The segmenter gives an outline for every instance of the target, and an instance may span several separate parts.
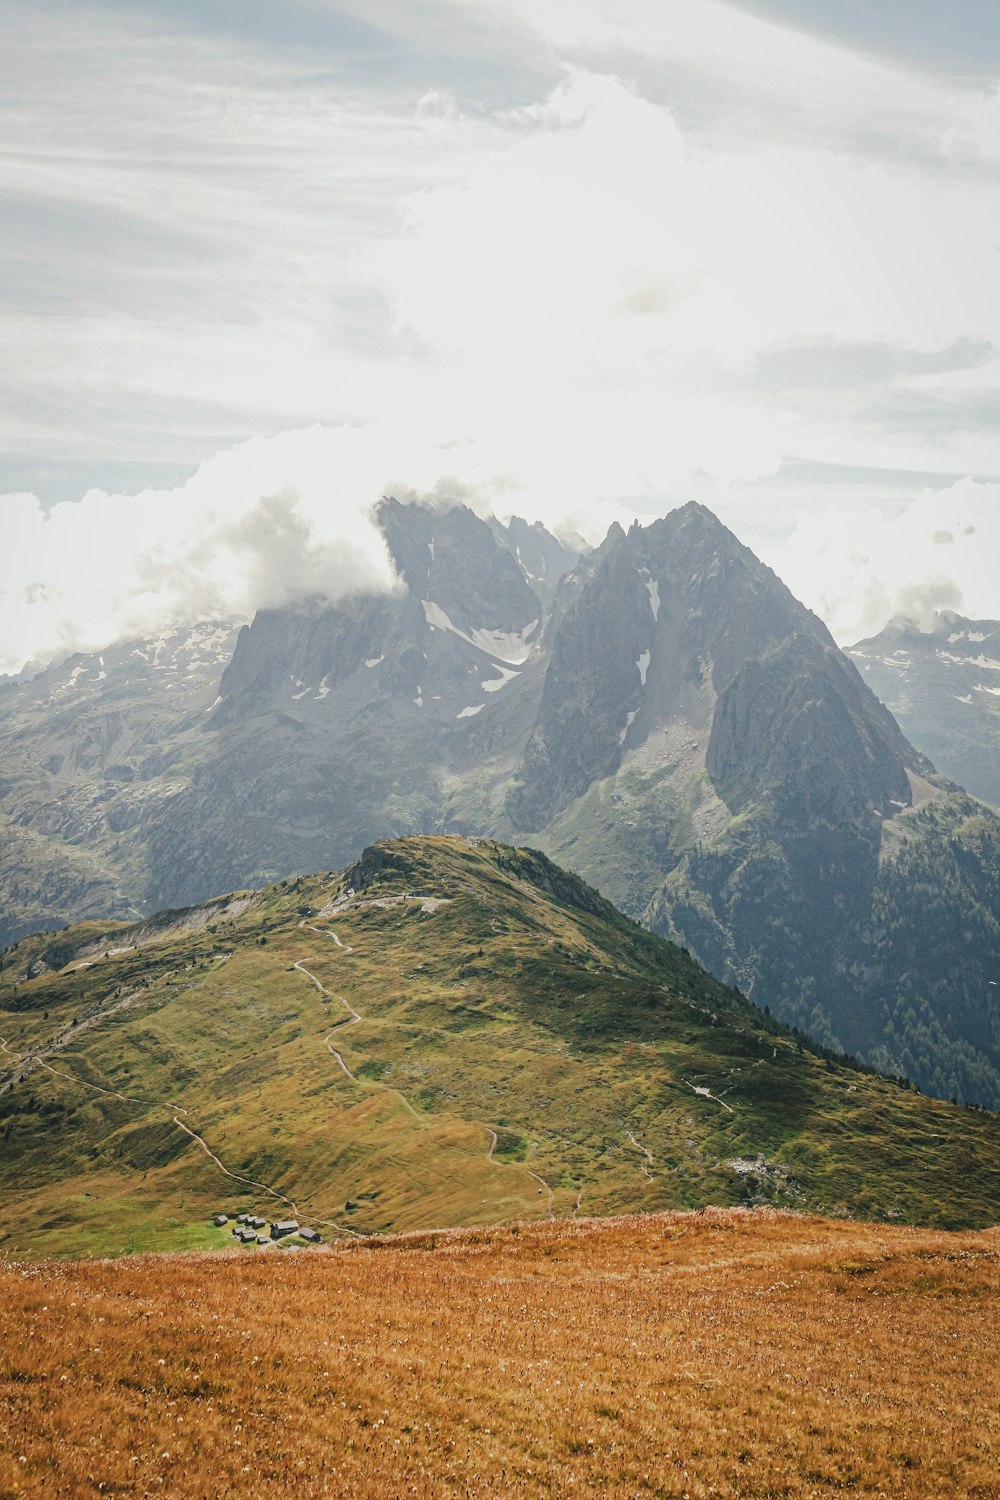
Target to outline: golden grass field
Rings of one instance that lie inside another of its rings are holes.
[[[2,1444],[0,1496],[211,1496],[254,1493],[377,1497],[486,1496],[826,1496],[836,1492],[897,1497],[1000,1496],[1000,1230],[954,1233],[868,1225],[759,1210],[728,1209],[418,1234],[299,1254],[280,1251],[6,1265],[0,1273]]]

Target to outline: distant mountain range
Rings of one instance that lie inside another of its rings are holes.
[[[599,548],[581,556],[536,525],[487,523],[465,508],[385,502],[377,514],[402,583],[396,592],[261,611],[230,648],[227,628],[159,643],[81,659],[0,692],[0,741],[4,746],[3,814],[9,833],[0,880],[8,939],[46,922],[171,906],[304,871],[343,867],[377,837],[430,832],[480,833],[540,848],[596,885],[623,910],[686,947],[708,968],[796,1027],[946,1097],[1000,1104],[1000,818],[933,770],[819,621],[705,508],[691,503],[646,527],[613,528]]]
[[[848,650],[869,686],[889,707],[907,736],[930,756],[939,769],[978,796],[1000,807],[1000,621],[970,619],[942,610],[927,629],[904,619],[895,619],[878,635]]]
[[[713,1204],[766,1203],[805,1211],[955,1227],[995,1224],[1000,1213],[1000,1121],[987,1112],[961,1110],[817,1052],[700,969],[689,956],[628,920],[582,881],[539,854],[476,838],[417,837],[378,844],[344,872],[306,877],[123,926],[91,923],[24,940],[0,962],[0,1202],[0,1246],[7,1257],[232,1246],[231,1225],[213,1226],[218,1210],[305,1223],[328,1239],[382,1231]]]

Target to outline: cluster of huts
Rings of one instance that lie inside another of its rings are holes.
[[[264,1218],[254,1214],[242,1213],[236,1216],[231,1233],[238,1242],[245,1245],[254,1244],[263,1246],[279,1242],[292,1236],[311,1244],[321,1243],[321,1237],[315,1229],[300,1225],[296,1219],[272,1221],[269,1226]],[[230,1222],[229,1215],[220,1212],[213,1219],[214,1226],[221,1229]]]

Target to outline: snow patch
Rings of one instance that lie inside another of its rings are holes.
[[[1000,660],[986,657],[982,652],[978,657],[961,657],[945,651],[937,651],[937,656],[943,660],[964,665],[975,666],[981,669],[1000,671]]]
[[[377,657],[369,658],[365,660],[365,667],[370,669],[379,665],[385,658],[384,654]]]
[[[975,684],[976,691],[988,694],[994,696],[1000,696],[1000,687],[995,687],[984,684]],[[969,698],[963,701],[971,701],[971,694]]]
[[[651,655],[650,651],[646,650],[641,655],[636,664],[640,674],[641,682],[642,686],[645,686],[648,668],[650,663]]]
[[[449,632],[485,653],[509,664],[520,665],[526,660],[534,648],[530,641],[540,622],[534,619],[520,632],[504,632],[477,628],[468,633],[455,626],[443,609],[435,601],[421,600],[426,620],[430,627]]]
[[[423,702],[422,689],[421,685],[417,685],[417,695],[412,701],[419,707],[423,708]]]
[[[485,705],[482,704],[477,706],[468,706],[459,711],[455,718],[459,719],[466,718],[474,716],[480,713]]]
[[[315,696],[315,701],[319,701],[329,695],[330,689],[327,673],[322,679]]]
[[[640,569],[640,575],[644,582],[649,595],[650,605],[654,620],[657,621],[660,607],[659,582],[652,579],[648,569]]]
[[[619,745],[623,744],[627,736],[628,732],[638,713],[638,710],[633,710],[628,712],[624,728],[619,733]]]
[[[530,571],[524,561],[519,547],[515,547],[515,554],[518,562],[527,580],[531,582],[542,581]]]
[[[480,685],[484,691],[493,693],[500,690],[511,680],[519,675],[518,669],[506,667],[499,667],[498,669],[501,675],[497,678],[482,681]]]

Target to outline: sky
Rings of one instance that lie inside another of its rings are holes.
[[[1000,12],[990,0],[670,0],[284,0],[0,0],[0,537],[0,672],[209,615],[241,616],[310,591],[331,596],[394,582],[369,507],[388,491],[462,499],[483,513],[519,514],[599,540],[613,520],[646,522],[691,498],[705,502],[850,644],[900,611],[920,620],[942,606],[985,618],[1000,614]]]

